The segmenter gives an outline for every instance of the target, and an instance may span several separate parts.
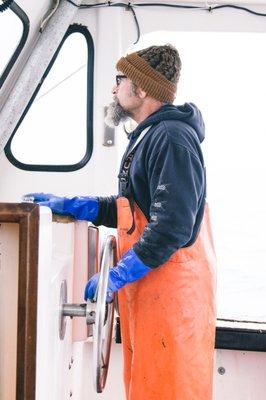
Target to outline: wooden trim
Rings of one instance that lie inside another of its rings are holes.
[[[18,312],[17,345],[17,355],[16,400],[35,400],[36,364],[37,315],[37,290],[38,268],[38,250],[39,228],[39,205],[30,203],[0,203],[0,223],[9,222],[19,223],[19,271],[18,294]]]

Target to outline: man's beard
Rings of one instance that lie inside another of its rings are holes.
[[[127,110],[122,107],[117,99],[118,98],[114,98],[114,101],[107,106],[106,115],[104,121],[109,127],[113,127],[118,126],[120,122],[124,122],[130,118],[131,118],[131,113]]]

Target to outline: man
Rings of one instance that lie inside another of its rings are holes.
[[[119,263],[109,271],[108,300],[113,292],[118,291],[124,361],[124,377],[127,400],[210,400],[212,396],[212,379],[215,325],[215,258],[206,202],[206,186],[205,169],[200,144],[204,138],[204,124],[200,112],[194,104],[186,103],[181,106],[172,106],[180,73],[181,63],[177,50],[170,45],[162,46],[153,46],[121,58],[117,64],[118,73],[113,91],[114,100],[108,109],[107,120],[115,126],[129,117],[137,122],[138,126],[129,136],[129,144],[122,160],[119,176],[119,195],[104,198],[90,197],[59,198],[52,195],[34,194],[35,201],[52,208],[54,212],[71,215],[78,219],[87,219],[97,225],[117,227]],[[86,284],[85,299],[94,297],[98,281],[98,273]]]

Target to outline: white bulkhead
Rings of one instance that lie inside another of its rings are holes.
[[[27,400],[105,399],[124,400],[121,347],[113,337],[107,383],[103,393],[96,393],[93,383],[93,343],[92,328],[87,326],[84,318],[66,318],[66,331],[60,339],[60,295],[63,281],[67,288],[67,303],[84,304],[83,291],[90,268],[90,238],[87,223],[64,219],[55,219],[48,208],[41,206],[37,227],[32,228],[22,218],[31,219],[35,209],[20,204],[25,193],[46,192],[61,195],[89,195],[104,196],[117,193],[117,175],[120,158],[127,141],[122,128],[108,129],[104,123],[104,107],[111,102],[117,61],[123,54],[152,44],[173,43],[185,57],[177,102],[196,101],[204,112],[207,132],[205,151],[209,181],[209,194],[218,259],[218,313],[214,373],[214,400],[264,400],[266,391],[266,311],[265,307],[266,283],[266,253],[264,236],[266,196],[263,181],[266,169],[264,153],[265,137],[264,105],[262,100],[266,87],[266,81],[263,73],[266,60],[261,54],[266,37],[266,16],[252,14],[246,9],[266,15],[265,1],[229,1],[226,8],[214,9],[225,2],[154,1],[110,2],[71,0],[52,1],[16,0],[0,15],[0,49],[5,48],[6,62],[0,65],[0,374],[0,399],[19,400],[23,398],[18,388],[29,394]],[[18,36],[20,44],[15,51],[7,46],[15,29],[1,23],[8,15],[17,16],[22,34]],[[30,238],[29,250],[37,251],[36,274],[29,267],[32,259],[29,254],[21,261],[21,247]],[[108,234],[115,234],[113,229],[100,228],[100,244]],[[25,312],[25,336],[18,338],[18,324],[22,324]],[[26,271],[25,291],[20,293],[21,271]],[[21,346],[22,340],[36,352],[30,356]],[[200,7],[200,9],[167,7],[168,4]],[[29,279],[35,279],[36,291],[31,293]],[[26,330],[33,324],[35,335],[32,339]],[[45,73],[44,85],[37,94],[36,89],[42,82]],[[34,303],[37,307],[28,313],[28,307]],[[10,208],[9,203],[19,203],[17,208]],[[62,49],[56,53],[64,37]],[[14,142],[8,143],[14,132]],[[28,376],[35,377],[29,383]]]

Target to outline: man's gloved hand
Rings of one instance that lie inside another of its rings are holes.
[[[121,288],[128,283],[133,282],[141,278],[151,271],[152,269],[147,266],[140,260],[136,254],[133,249],[129,249],[119,261],[115,267],[109,269],[109,275],[107,291],[107,302],[112,301],[112,293],[116,291]],[[85,288],[84,298],[85,300],[89,299],[93,300],[94,298],[98,283],[99,277],[99,273],[97,273],[89,280]]]
[[[46,206],[50,208],[55,213],[63,215],[70,215],[79,220],[93,221],[97,218],[99,210],[99,202],[97,197],[90,197],[92,196],[84,197],[59,197],[52,194],[42,193],[30,193],[25,195],[25,197],[33,198],[34,201],[42,206]]]

